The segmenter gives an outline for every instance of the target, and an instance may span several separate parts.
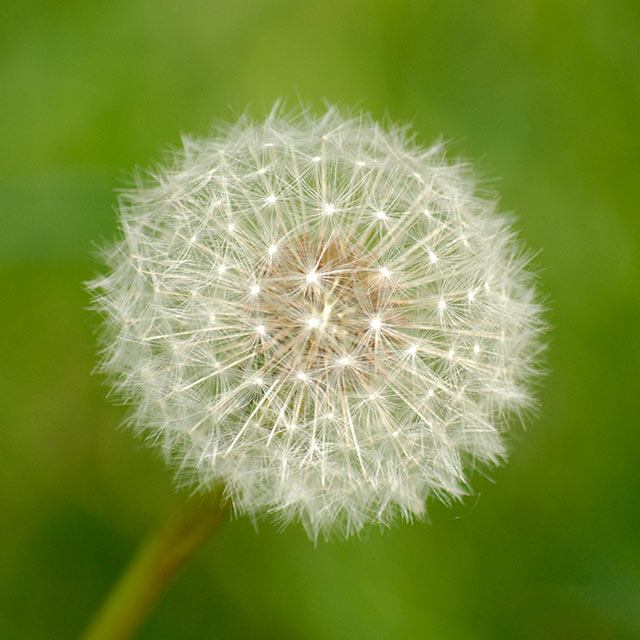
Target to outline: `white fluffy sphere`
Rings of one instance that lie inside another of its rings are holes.
[[[105,317],[104,368],[131,409],[131,423],[162,445],[179,470],[179,477],[206,489],[222,482],[235,511],[256,515],[271,513],[284,523],[300,518],[312,537],[335,530],[349,536],[370,522],[388,525],[397,514],[407,519],[423,515],[429,494],[447,500],[467,492],[466,471],[477,462],[494,463],[503,458],[506,418],[531,406],[530,386],[539,345],[541,311],[526,267],[527,259],[515,241],[507,219],[495,213],[494,201],[479,197],[465,167],[446,162],[440,144],[427,149],[414,146],[400,130],[382,127],[364,116],[348,119],[332,108],[321,117],[283,114],[277,109],[261,124],[246,117],[211,139],[187,140],[171,165],[120,198],[121,239],[105,253],[108,271],[92,283],[95,303]]]

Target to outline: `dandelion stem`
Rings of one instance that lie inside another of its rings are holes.
[[[128,567],[115,585],[83,636],[81,640],[125,640],[133,637],[157,603],[173,577],[205,541],[212,532],[226,520],[226,509],[221,500],[221,491],[213,499],[201,500],[192,500],[182,506],[140,546]]]

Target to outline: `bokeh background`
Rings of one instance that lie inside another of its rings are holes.
[[[124,185],[132,168],[152,164],[185,133],[207,134],[215,117],[231,118],[247,106],[259,117],[280,97],[322,109],[323,99],[413,124],[419,140],[448,139],[450,154],[473,159],[481,177],[500,193],[503,210],[517,212],[520,236],[539,253],[536,260],[553,327],[539,417],[513,436],[511,462],[488,477],[472,478],[478,495],[450,509],[432,503],[429,522],[366,533],[361,540],[312,546],[298,526],[281,533],[267,523],[257,533],[246,519],[226,524],[180,575],[141,634],[141,639],[250,638],[305,639],[640,639],[640,4],[633,1],[533,0],[511,1],[258,0],[114,0],[102,2],[42,1],[3,3],[0,8],[0,536],[0,638],[75,638],[131,555],[140,539],[180,501],[160,458],[119,426],[124,412],[107,401],[101,381],[90,373],[96,361],[93,331],[98,323],[81,284],[97,270],[92,245],[115,234],[114,189]]]

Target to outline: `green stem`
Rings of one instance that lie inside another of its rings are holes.
[[[83,636],[81,640],[126,640],[134,636],[156,604],[171,579],[208,537],[213,530],[225,520],[225,509],[219,492],[213,501],[192,500],[181,507],[151,536],[141,545],[129,566],[114,587]]]

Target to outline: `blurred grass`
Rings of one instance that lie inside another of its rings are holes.
[[[124,184],[128,170],[156,162],[165,146],[179,144],[180,132],[206,134],[214,117],[231,117],[247,105],[259,116],[279,97],[322,107],[322,98],[412,123],[424,143],[443,135],[452,153],[471,158],[502,198],[502,209],[517,212],[519,229],[528,246],[542,250],[537,262],[554,327],[540,417],[515,437],[510,465],[473,483],[480,495],[452,509],[431,505],[431,521],[313,549],[297,527],[281,533],[263,524],[258,535],[244,519],[227,525],[180,577],[142,634],[142,638],[448,638],[591,639],[640,637],[640,439],[638,432],[640,272],[638,188],[640,133],[640,5],[634,2],[587,3],[569,0],[462,2],[343,0],[339,2],[114,1],[102,3],[60,2],[11,3],[0,6],[0,280],[4,302],[0,316],[0,507],[0,638],[53,639],[76,636],[146,531],[176,503],[170,477],[154,454],[117,427],[124,414],[104,399],[105,390],[90,373],[96,360],[92,332],[96,322],[80,283],[93,275],[92,244],[115,233],[114,188]]]

